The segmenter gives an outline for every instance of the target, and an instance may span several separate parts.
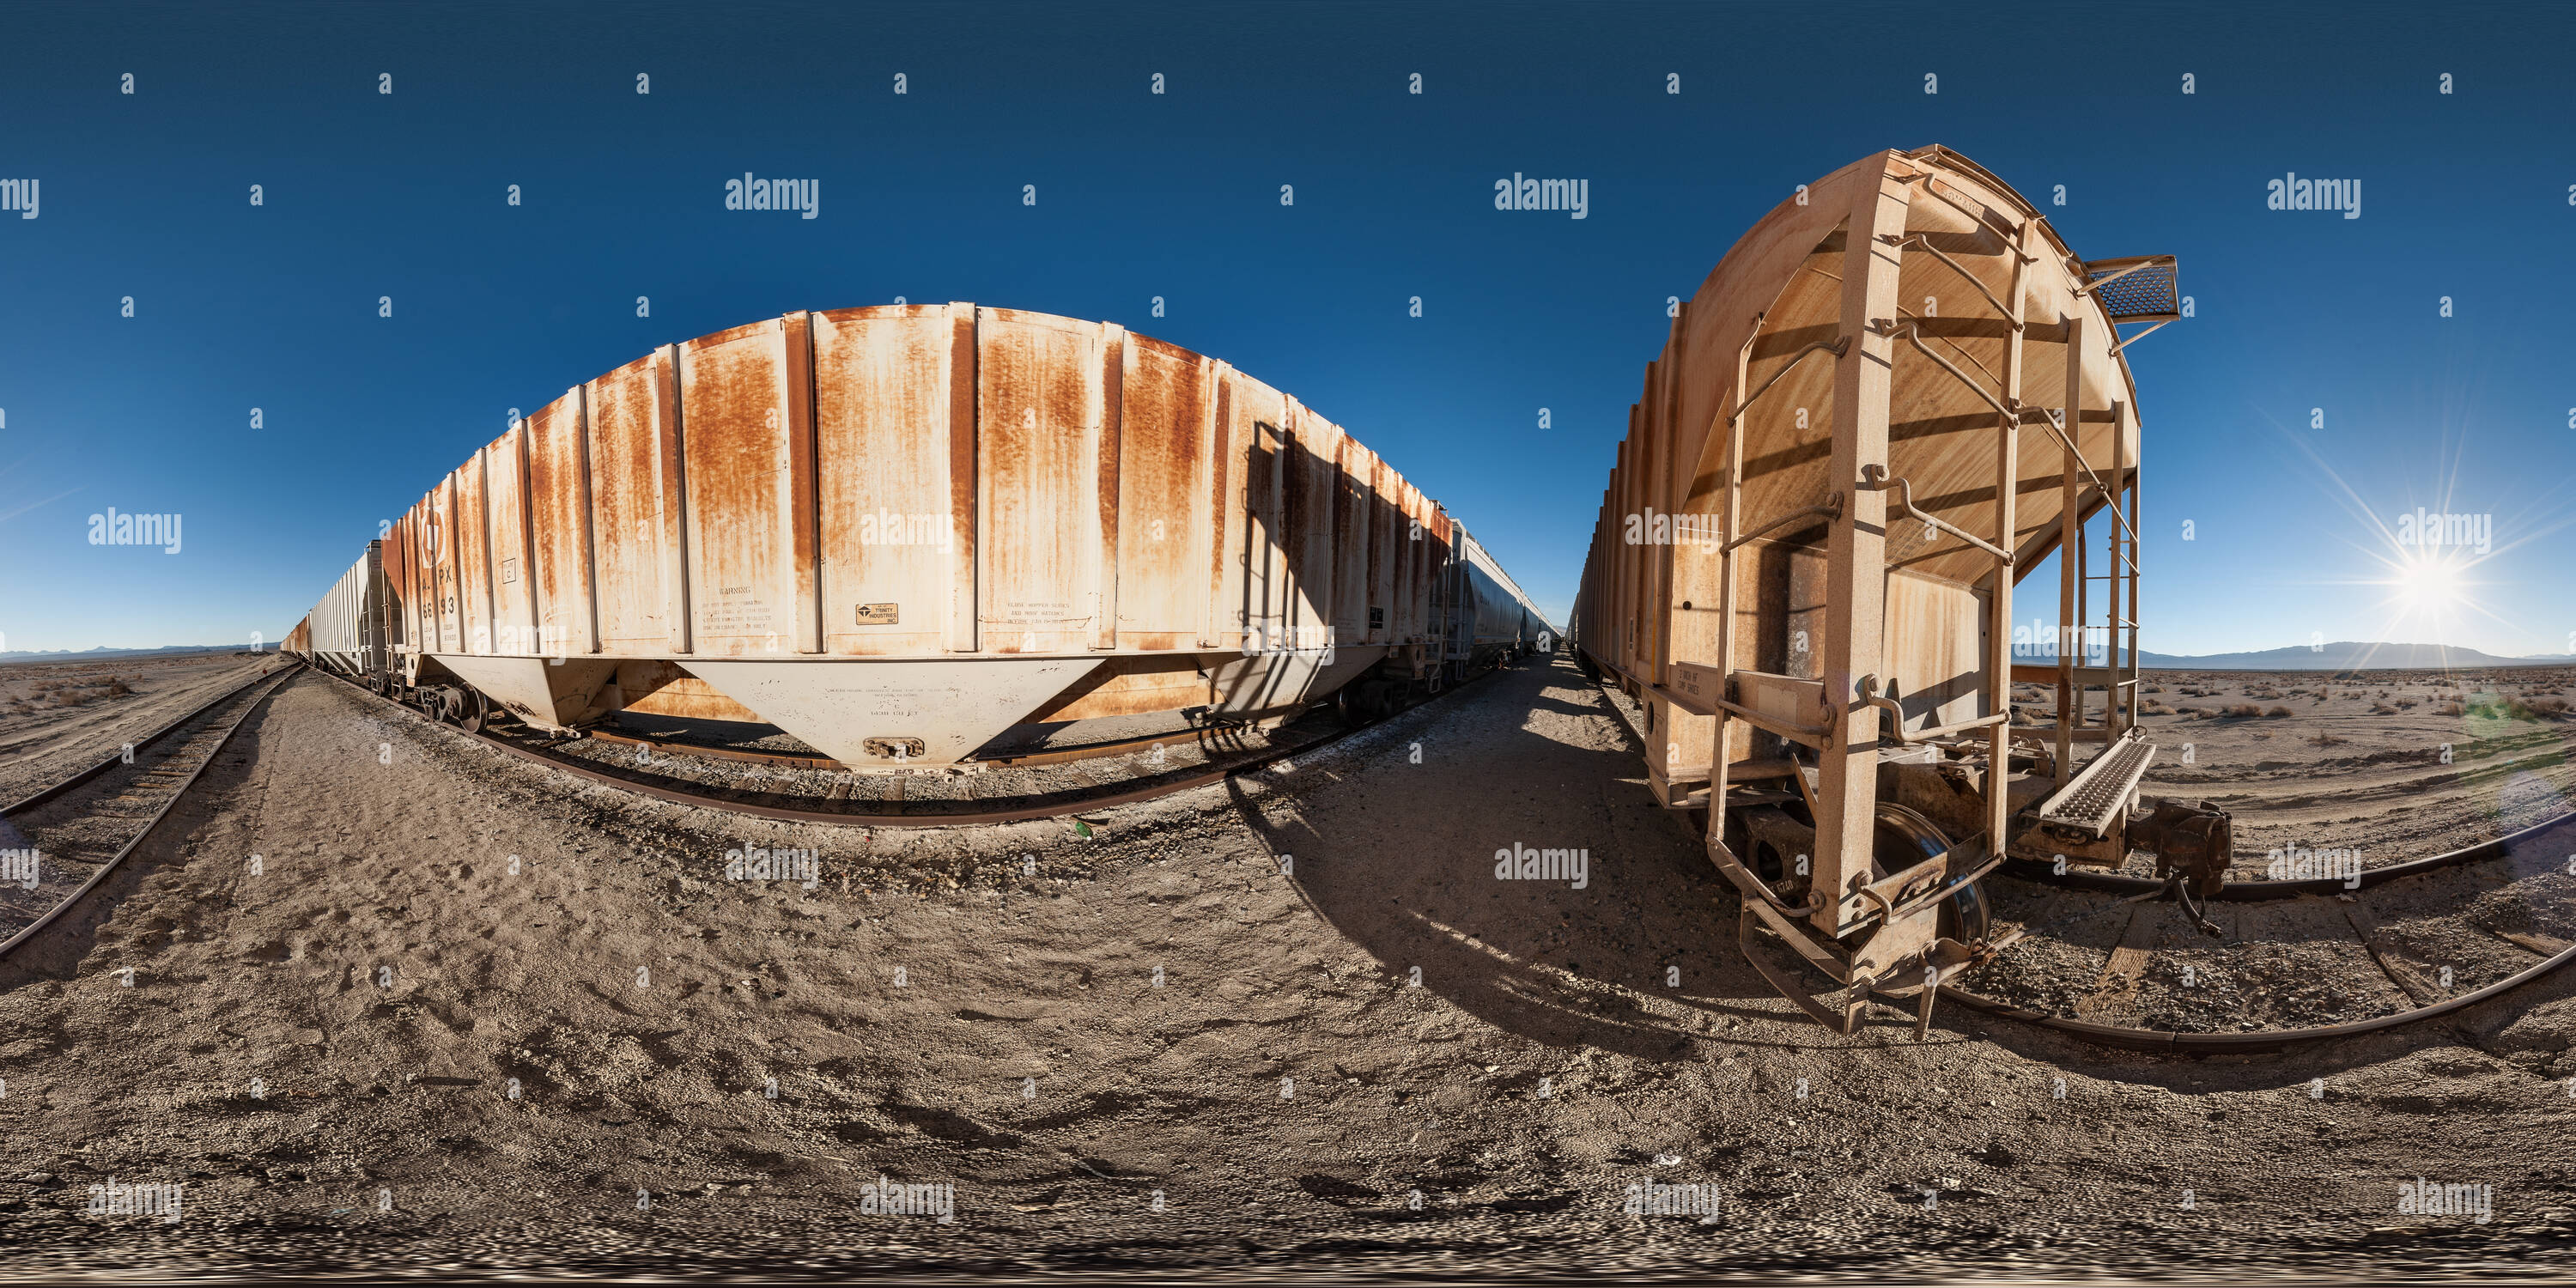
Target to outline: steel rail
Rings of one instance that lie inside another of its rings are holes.
[[[689,791],[637,780],[599,770],[485,732],[469,732],[445,721],[430,721],[517,758],[589,781],[665,802],[777,820],[863,827],[914,828],[982,826],[1076,815],[1147,801],[1257,772],[1277,762],[1320,749],[1376,726],[1377,722],[1340,730],[1287,747],[1269,749],[1243,762],[1198,773],[1173,781],[1096,796],[1086,796],[998,810],[930,809],[874,814],[786,806]],[[427,720],[417,708],[349,681],[350,688]],[[1416,706],[1426,706],[1444,695],[1434,694]],[[1444,688],[1443,693],[1455,693],[1465,685]],[[936,801],[919,804],[945,806],[955,802]]]
[[[2504,856],[2513,845],[2576,821],[2576,811],[2570,811],[2505,835],[2441,854],[2365,870],[2352,877],[2232,882],[2223,886],[2215,898],[2228,902],[2258,902],[2310,895],[2338,894],[2378,886],[2407,876]],[[2128,895],[2160,891],[2166,883],[2152,879],[2071,870],[2060,876],[2051,864],[2026,859],[2011,859],[2003,870],[2012,877],[2065,888]]]
[[[2398,1028],[2434,1018],[2491,1000],[2549,975],[2576,959],[2576,947],[2570,947],[2516,974],[2459,997],[2373,1019],[2311,1028],[2228,1033],[2207,1033],[2138,1029],[2060,1018],[1946,984],[1944,996],[1979,1011],[2124,1049],[2186,1053],[2260,1053]]]
[[[18,813],[46,803],[126,762],[122,750],[101,761],[12,804],[0,807],[0,816]],[[263,670],[129,745],[137,751],[150,746],[199,716],[277,673],[273,670]],[[290,667],[303,665],[290,659]]]
[[[2576,946],[2571,946],[2513,975],[2463,995],[2373,1019],[2296,1029],[2225,1033],[2141,1029],[2063,1018],[1949,985],[1948,996],[1972,1009],[2123,1049],[2185,1053],[2260,1053],[2405,1027],[2489,1001],[2541,979],[2576,961]],[[2247,882],[2224,886],[2217,898],[2238,902],[2274,900],[2313,894],[2335,894],[2385,884],[2403,877],[2506,855],[2514,844],[2576,821],[2575,810],[2505,835],[2441,854],[2365,871],[2351,885],[2343,878]],[[2055,874],[2053,866],[2013,859],[2003,869],[2007,875],[2060,887],[2144,897],[2161,890],[2166,884],[2148,879],[2089,873]]]
[[[0,959],[7,956],[82,901],[146,841],[214,763],[259,705],[301,670],[301,663],[278,673],[264,673],[260,678],[268,681],[268,689],[252,698],[233,718],[199,764],[175,788],[139,831],[79,886],[43,914],[6,940],[0,942]],[[191,713],[152,738],[153,742],[217,704],[236,696],[253,686],[245,684]],[[81,782],[87,782],[101,771],[94,769],[29,800],[38,804]],[[29,803],[23,802],[0,813],[16,813]]]

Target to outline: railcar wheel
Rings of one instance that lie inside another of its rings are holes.
[[[1360,683],[1344,685],[1333,697],[1336,715],[1345,727],[1356,728],[1368,722],[1370,718],[1369,703]]]
[[[469,689],[462,690],[456,706],[456,724],[467,733],[480,733],[490,721],[491,715],[488,699],[479,689]]]

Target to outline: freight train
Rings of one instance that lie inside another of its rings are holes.
[[[566,733],[632,714],[774,726],[850,767],[961,764],[1036,727],[1178,712],[1192,722],[1251,720],[1330,700],[1355,722],[1378,718],[1500,662],[1552,646],[1556,634],[1518,586],[1450,514],[1334,423],[1228,364],[1104,323],[954,302],[792,313],[663,347],[567,392],[476,452],[385,529],[287,638],[287,651],[469,729],[503,717]]]
[[[2156,749],[2137,727],[2141,422],[2129,346],[2183,314],[2173,256],[2078,260],[2036,207],[1996,176],[1946,148],[1875,153],[1797,190],[1741,237],[1674,320],[1616,456],[1572,617],[1578,662],[1639,699],[1650,785],[1660,805],[1703,816],[1709,857],[1742,896],[1738,944],[1772,985],[1811,1014],[1848,1031],[1873,995],[1914,999],[1926,1024],[1940,975],[1997,952],[1977,882],[2009,857],[2118,868],[2133,849],[2149,851],[2177,897],[2214,896],[2230,857],[2226,814],[2172,803],[2141,812],[2137,787]],[[2061,640],[2104,640],[2098,658],[2071,649],[2015,654],[2013,591],[2053,555]],[[1835,985],[1828,1002],[1773,965],[1755,936],[1774,936]],[[2055,691],[2045,722],[2014,708],[2015,682]]]

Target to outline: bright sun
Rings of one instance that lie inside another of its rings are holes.
[[[2409,606],[2421,609],[2439,608],[2457,601],[2460,590],[2458,569],[2447,561],[2435,558],[2410,558],[2398,567],[2395,580],[2398,593]]]

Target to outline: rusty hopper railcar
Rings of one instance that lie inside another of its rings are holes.
[[[288,634],[283,651],[306,657],[317,664],[352,678],[368,679],[383,671],[394,623],[387,607],[380,542],[370,542],[364,554],[334,585],[308,615]]]
[[[1539,616],[1440,507],[1336,425],[1228,364],[1107,324],[959,303],[795,313],[664,347],[569,391],[475,453],[393,524],[382,545],[390,649],[381,683],[442,715],[477,724],[494,705],[541,729],[576,729],[621,713],[771,723],[852,767],[958,763],[1014,727],[1178,711],[1230,719],[1282,711],[1334,695],[1363,718],[1524,646]],[[1515,628],[1481,624],[1508,599]]]
[[[1631,417],[1594,535],[1574,616],[1579,660],[1637,694],[1645,716],[1651,789],[1667,807],[1707,810],[1707,851],[1744,898],[1738,942],[1777,989],[1819,1018],[1848,1030],[1871,995],[1915,993],[1927,1018],[1938,973],[1995,951],[1975,882],[2007,854],[2109,865],[2149,848],[2179,895],[2213,894],[2227,861],[2225,816],[2167,804],[2152,818],[2131,818],[2152,747],[2133,725],[2137,692],[2139,417],[2126,346],[2180,313],[2173,258],[2078,261],[2032,205],[1994,176],[1946,148],[1870,155],[1800,190],[1740,239],[1677,318]],[[2015,649],[2012,587],[2052,553],[2060,555],[2060,622]],[[1777,935],[1849,994],[1829,1007],[1754,950],[1758,927]],[[2055,687],[2053,724],[2019,724],[2011,704],[2014,680]]]

